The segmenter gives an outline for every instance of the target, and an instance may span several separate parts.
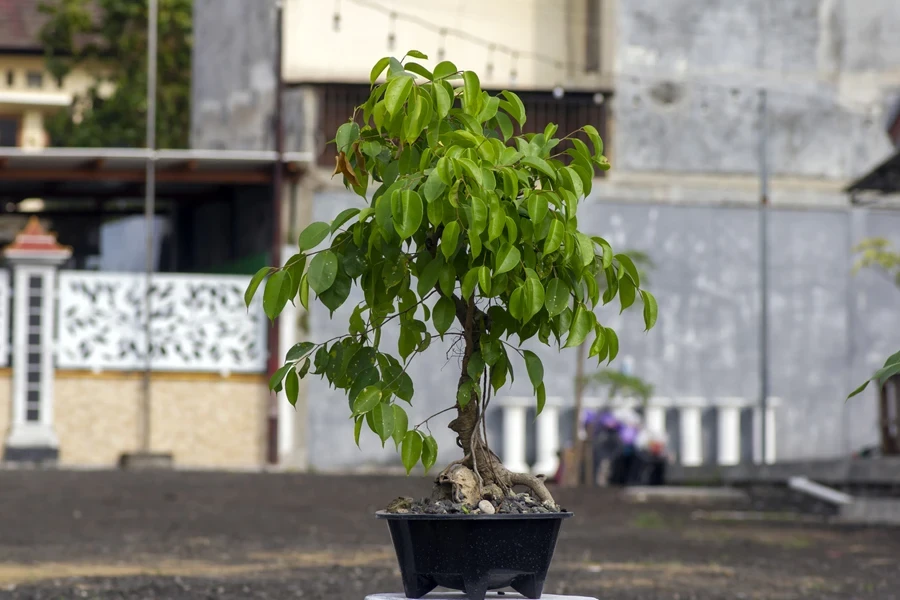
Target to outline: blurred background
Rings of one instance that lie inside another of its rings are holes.
[[[11,245],[31,218],[56,237],[46,261],[9,257],[0,285],[0,358],[10,385],[0,385],[0,430],[6,431],[6,461],[49,459],[64,465],[113,466],[122,455],[141,451],[169,455],[179,465],[257,468],[269,464],[325,470],[398,465],[397,455],[368,438],[362,452],[331,440],[351,435],[342,398],[316,378],[306,383],[296,410],[269,397],[264,381],[286,349],[300,339],[325,339],[343,331],[351,300],[330,321],[324,310],[288,311],[275,328],[240,305],[246,278],[263,265],[283,261],[305,223],[329,218],[358,200],[330,175],[334,131],[367,96],[369,67],[380,57],[413,48],[480,73],[485,89],[516,89],[528,110],[527,132],[554,121],[565,132],[590,122],[602,133],[613,170],[598,175],[583,209],[583,227],[645,257],[652,290],[660,300],[659,326],[643,335],[638,315],[604,316],[621,335],[621,360],[610,368],[654,386],[637,411],[665,437],[673,462],[689,466],[846,457],[896,437],[896,392],[871,389],[850,404],[842,399],[898,345],[898,293],[889,255],[900,219],[891,200],[900,179],[900,41],[900,12],[891,0],[612,1],[582,0],[423,3],[410,0],[159,0],[152,28],[147,3],[116,0],[2,0],[0,7],[0,238]],[[578,426],[571,412],[610,403],[595,367],[554,351],[538,349],[547,367],[552,410],[534,424],[528,388],[515,386],[490,418],[495,442],[515,464],[554,473]],[[411,418],[432,413],[454,376],[438,346],[412,368],[419,394]],[[884,261],[854,273],[859,243],[873,239]],[[447,459],[454,448],[449,434],[438,436]]]

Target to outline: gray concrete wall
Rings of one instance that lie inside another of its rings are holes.
[[[770,214],[770,353],[771,393],[783,399],[777,422],[778,458],[792,460],[841,456],[877,439],[874,389],[845,404],[845,395],[874,370],[893,349],[900,347],[900,291],[869,272],[851,277],[850,245],[862,235],[888,235],[900,244],[900,215],[895,212],[798,210],[774,209]],[[759,346],[758,214],[754,209],[611,203],[590,200],[583,206],[582,228],[605,237],[618,249],[639,249],[648,252],[657,264],[648,287],[659,299],[659,323],[650,333],[644,334],[640,308],[619,316],[616,306],[599,310],[600,321],[615,328],[620,337],[620,357],[632,356],[635,372],[652,382],[660,396],[731,396],[758,398]],[[397,461],[393,450],[383,450],[373,434],[364,435],[362,450],[334,440],[353,439],[346,398],[315,378],[309,384],[310,461],[317,468],[343,468],[357,463],[392,463]],[[419,357],[410,371],[418,391],[409,415],[416,422],[452,403],[457,364],[446,359],[446,347],[436,340],[426,355]],[[548,394],[572,398],[575,352],[541,348],[528,344],[543,357]],[[315,306],[310,317],[311,340],[323,340],[346,332],[347,317],[361,296],[357,291],[331,321],[324,309]],[[358,201],[348,193],[318,193],[313,220],[328,219]],[[441,460],[452,459],[458,452],[445,428],[449,418],[440,417],[432,427],[442,448]],[[531,394],[523,365],[516,365],[518,379],[506,393]],[[383,343],[391,348],[397,337],[389,334]]]
[[[617,170],[643,172],[756,174],[757,167],[759,88],[768,88],[770,160],[774,174],[837,179],[851,178],[864,172],[891,150],[883,128],[886,106],[900,83],[900,37],[889,32],[900,31],[900,12],[891,0],[619,0],[614,108],[616,126],[613,144]]]
[[[276,79],[275,73],[276,31],[275,0],[194,0],[194,40],[193,61],[191,145],[194,149],[274,150],[273,121],[275,103]]]

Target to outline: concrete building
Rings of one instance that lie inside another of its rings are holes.
[[[99,65],[96,69],[81,67],[74,68],[62,81],[57,81],[45,68],[42,46],[39,41],[39,34],[46,17],[39,12],[40,0],[1,0],[0,5],[0,146],[39,149],[50,145],[43,123],[45,116],[56,111],[68,109],[72,104],[74,96],[84,92],[95,83]]]
[[[659,297],[660,323],[651,334],[642,334],[638,315],[606,315],[635,371],[655,383],[667,430],[688,423],[703,436],[690,450],[691,461],[722,461],[716,413],[735,398],[740,406],[755,405],[760,395],[759,161],[762,123],[766,124],[765,154],[771,171],[768,274],[770,394],[778,398],[767,455],[777,459],[840,457],[877,440],[875,393],[845,405],[843,399],[898,343],[895,289],[871,274],[850,275],[852,245],[867,235],[897,236],[900,215],[889,210],[852,208],[843,188],[891,152],[886,130],[890,104],[900,86],[900,17],[890,0],[570,0],[480,3],[462,0],[450,6],[401,0],[390,2],[284,0],[281,109],[286,152],[309,151],[321,162],[285,190],[281,240],[290,245],[305,222],[330,218],[359,200],[330,179],[328,139],[366,94],[369,66],[381,56],[414,48],[482,72],[485,86],[518,89],[526,102],[532,123],[595,124],[604,134],[613,169],[595,184],[580,223],[620,247],[646,251],[658,265],[651,275],[651,290]],[[278,32],[274,1],[196,0],[192,143],[195,148],[275,150]],[[333,438],[353,435],[344,400],[314,377],[305,386],[297,409],[280,412],[281,461],[302,467],[343,468],[356,463],[395,464],[395,454],[364,438],[362,455],[349,444],[334,445]],[[412,376],[419,392],[410,419],[430,414],[450,398],[427,393],[453,387],[453,369],[438,346],[423,358]],[[282,320],[283,338],[325,339],[343,331],[353,298],[329,320],[324,310]],[[574,368],[571,355],[541,349],[551,393],[560,397],[561,412],[572,403]],[[760,457],[759,436],[748,433],[762,417],[747,409],[737,419],[741,458]],[[444,460],[456,452],[449,433],[438,436]],[[490,421],[504,442],[510,429],[498,413]],[[561,423],[537,429],[571,436]],[[529,441],[524,461],[534,464],[536,451]],[[510,394],[527,396],[530,391],[516,383]]]

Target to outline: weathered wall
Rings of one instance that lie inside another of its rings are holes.
[[[770,393],[783,399],[777,423],[778,458],[819,458],[841,455],[877,440],[874,390],[846,404],[845,395],[874,370],[900,342],[900,317],[895,309],[900,292],[868,272],[852,277],[849,247],[860,235],[883,234],[900,241],[900,213],[886,212],[774,209],[770,214]],[[601,320],[619,332],[621,357],[632,356],[635,372],[652,382],[660,396],[731,396],[758,398],[759,344],[758,214],[754,209],[600,203],[594,199],[587,201],[581,223],[587,231],[605,236],[615,248],[645,250],[656,263],[648,286],[659,299],[659,324],[648,334],[643,333],[640,308],[619,316],[615,307],[599,310]],[[310,464],[316,468],[345,468],[357,463],[390,463],[398,460],[392,450],[383,450],[373,434],[363,434],[362,451],[334,440],[352,439],[353,422],[348,417],[346,398],[314,377],[308,385]],[[435,339],[429,352],[414,363],[411,372],[418,394],[409,410],[411,422],[417,422],[453,402],[456,362],[445,360],[446,346]],[[544,362],[548,393],[572,398],[574,352],[536,349]],[[315,305],[310,315],[310,340],[323,340],[346,332],[347,317],[361,296],[356,290],[330,321],[326,310]],[[314,220],[325,220],[358,201],[348,193],[319,193],[315,201]],[[458,451],[445,427],[450,417],[438,417],[432,427],[442,448],[441,461],[453,458]],[[520,377],[509,393],[530,395],[523,365],[516,365]],[[396,347],[394,332],[382,339],[386,348]]]
[[[198,149],[274,150],[272,121],[276,88],[275,64],[276,48],[275,0],[194,0],[194,43],[193,58],[191,147]]]
[[[0,373],[0,433],[5,437],[8,433],[12,417],[12,412],[11,393],[12,389],[11,372],[7,369],[3,369]]]
[[[900,14],[891,0],[622,0],[618,2],[614,152],[617,171],[754,174],[757,169],[759,87],[768,88],[770,162],[774,174],[843,179],[861,174],[889,152],[890,146],[883,131],[886,100],[900,84],[900,38],[887,32],[900,31]]]
[[[254,468],[264,464],[266,412],[268,397],[267,385],[261,380],[241,377],[225,378],[220,377],[163,375],[155,377],[152,386],[151,450],[171,452],[177,465],[228,468]],[[93,374],[77,372],[60,372],[55,381],[55,428],[60,442],[60,464],[67,465],[114,466],[122,453],[136,450],[138,442],[138,409],[141,398],[141,374]]]

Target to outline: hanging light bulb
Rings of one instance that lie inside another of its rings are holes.
[[[389,31],[387,41],[388,50],[393,51],[395,47],[396,41],[396,24],[397,14],[394,12],[390,13]]]
[[[564,88],[560,85],[556,85],[552,91],[553,97],[558,100],[563,98],[565,94]]]
[[[517,70],[518,52],[513,52],[511,60],[510,79],[510,83],[513,84],[517,83],[518,74]]]
[[[340,0],[335,0],[335,7],[333,17],[333,30],[338,33],[340,30],[341,15],[340,12],[341,7]]]
[[[485,71],[487,79],[492,79],[494,71],[494,64],[493,57],[496,46],[495,44],[490,44],[488,52],[488,57]]]
[[[438,61],[443,61],[445,58],[445,51],[447,31],[444,27],[440,31],[440,40],[439,47],[437,53]]]

